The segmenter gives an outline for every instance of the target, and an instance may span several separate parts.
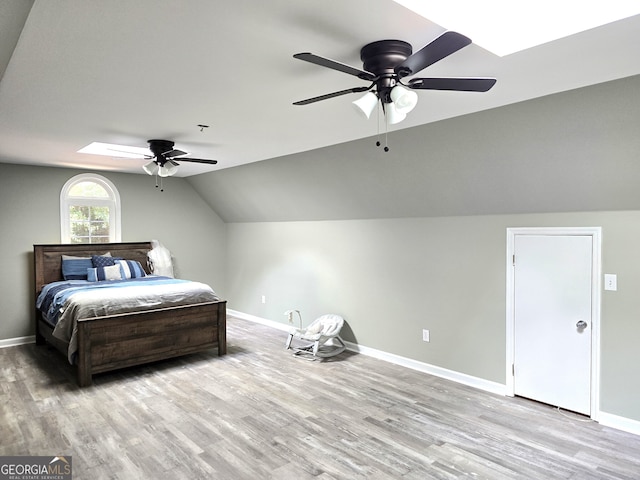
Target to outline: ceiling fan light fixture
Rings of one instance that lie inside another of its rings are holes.
[[[158,174],[159,167],[155,161],[152,161],[147,164],[146,164],[142,167],[145,172],[149,175],[154,175]]]
[[[378,103],[378,98],[375,93],[369,91],[359,99],[352,102],[356,111],[361,115],[364,115],[368,120],[371,114],[376,107]]]
[[[393,102],[389,103],[385,103],[384,108],[385,106],[385,116],[387,124],[390,125],[396,124],[402,121],[406,118],[406,113],[402,112],[397,109],[395,104]]]
[[[418,98],[417,93],[399,85],[395,85],[389,94],[397,111],[397,112],[406,114],[413,110],[417,104]]]

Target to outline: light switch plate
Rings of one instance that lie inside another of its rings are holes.
[[[615,274],[604,274],[604,289],[606,290],[613,291],[617,291],[617,275]]]

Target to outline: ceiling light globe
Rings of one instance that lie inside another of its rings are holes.
[[[397,111],[405,114],[410,112],[417,105],[418,97],[417,93],[411,90],[405,88],[397,84],[391,91],[390,96],[394,104]]]
[[[396,124],[400,122],[406,118],[406,113],[399,111],[396,106],[393,102],[385,104],[385,118],[388,125]]]
[[[142,167],[145,172],[150,175],[154,175],[158,173],[159,168],[157,164],[153,161],[152,161]]]
[[[371,114],[376,107],[378,103],[378,97],[374,93],[370,91],[360,98],[352,102],[356,111],[361,115],[364,115],[368,120]]]
[[[174,163],[171,161],[170,161],[165,164],[165,168],[166,168],[168,172],[168,176],[171,176],[178,172],[178,164]]]
[[[161,177],[168,177],[174,175],[178,170],[178,165],[173,163],[169,161],[167,161],[164,165],[160,166],[158,170],[158,175]]]

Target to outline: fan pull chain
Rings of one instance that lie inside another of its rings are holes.
[[[385,122],[385,144],[384,151],[387,152],[389,151],[388,142],[388,125],[386,121]]]
[[[385,116],[384,122],[385,126],[385,144],[384,151],[387,152],[389,151],[388,142],[388,123],[386,117],[386,113]]]
[[[377,113],[376,111],[377,119],[377,138],[376,145],[378,148],[381,144],[380,139],[380,111],[382,108],[381,103],[377,105]]]
[[[163,186],[163,179],[164,178],[160,177],[160,183],[158,183],[158,177],[159,177],[156,173],[155,178],[155,186],[156,188],[160,188],[161,193],[162,192],[164,191]]]
[[[384,107],[381,101],[381,104],[377,112],[377,128],[378,132],[377,133],[378,139],[376,142],[376,146],[379,147],[381,146],[380,137],[380,110],[382,109],[383,111],[385,127],[385,142],[384,151],[389,153],[388,140],[388,125],[386,121],[386,114],[384,114]]]

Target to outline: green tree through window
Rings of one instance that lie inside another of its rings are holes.
[[[70,239],[71,243],[107,243],[110,241],[109,236],[110,225],[109,220],[110,213],[108,207],[96,207],[74,205],[70,206],[71,237]]]

